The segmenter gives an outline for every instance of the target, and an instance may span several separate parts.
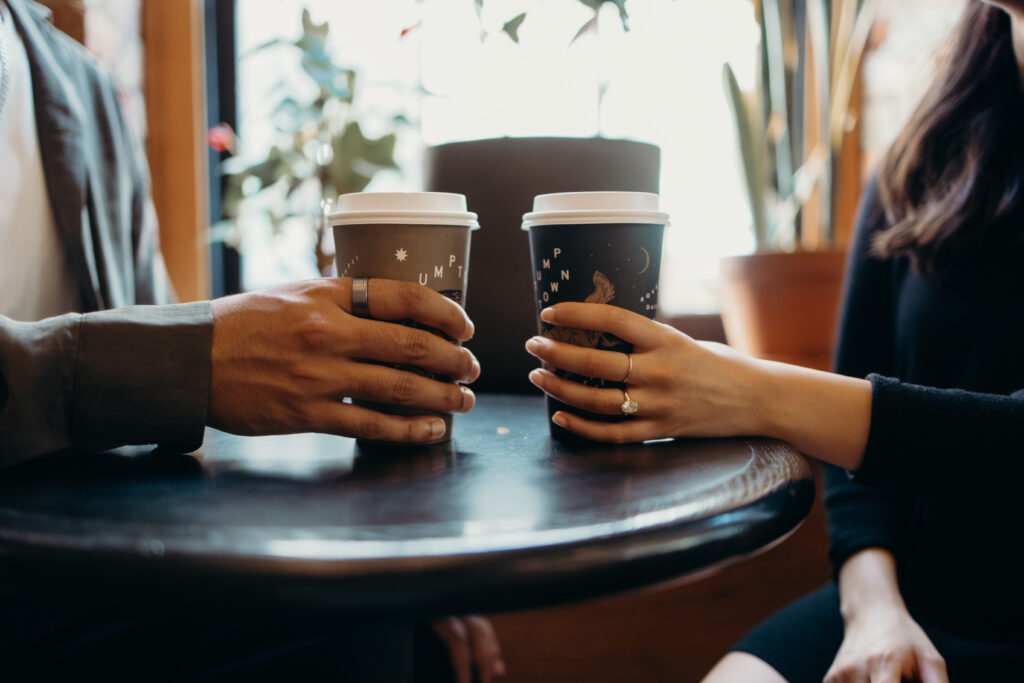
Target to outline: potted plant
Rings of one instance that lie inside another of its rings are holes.
[[[273,113],[278,140],[261,159],[228,158],[224,167],[225,187],[222,202],[224,221],[220,227],[237,243],[240,212],[245,202],[257,202],[276,234],[287,220],[305,220],[315,235],[315,257],[318,270],[326,274],[333,266],[333,242],[325,239],[325,216],[339,194],[362,191],[379,171],[398,168],[393,157],[397,136],[394,130],[374,139],[365,135],[356,116],[357,71],[337,63],[327,44],[329,24],[313,22],[308,8],[302,11],[302,35],[295,41],[272,40],[257,47],[254,52],[272,49],[284,49],[298,51],[303,75],[315,85],[312,96],[295,81],[283,82],[275,92],[281,93]],[[209,143],[215,150],[235,152],[234,133],[222,125],[209,131]],[[408,121],[400,113],[391,121],[395,129]]]
[[[513,393],[537,392],[526,376],[538,363],[524,349],[522,340],[537,332],[537,319],[528,240],[520,229],[522,215],[531,209],[534,195],[553,192],[608,190],[659,191],[661,153],[656,145],[630,140],[596,137],[500,137],[459,141],[432,146],[425,151],[424,177],[426,189],[466,194],[484,227],[472,237],[473,254],[466,300],[467,311],[476,324],[476,337],[467,344],[487,370],[474,385],[474,390]],[[624,29],[628,27],[628,14],[623,0],[578,0],[588,10],[578,26],[573,26],[563,35],[567,49],[583,36],[598,31],[598,12],[606,2],[613,4]],[[499,16],[500,31],[518,45],[521,28],[529,29],[543,17],[523,12]],[[599,119],[602,100],[607,84],[601,78],[592,100]],[[478,11],[483,8],[484,0],[477,0]]]
[[[825,0],[762,0],[758,17],[761,30],[761,74],[755,94],[742,93],[728,64],[723,67],[724,90],[733,115],[757,249],[754,254],[724,258],[721,262],[723,323],[730,344],[751,355],[824,369],[830,365],[845,262],[843,238],[836,229],[840,221],[851,219],[849,193],[860,184],[860,168],[856,162],[857,142],[850,133],[857,119],[851,105],[878,0],[829,2]]]

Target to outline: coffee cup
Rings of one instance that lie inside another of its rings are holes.
[[[669,215],[659,210],[659,195],[639,192],[575,192],[539,195],[534,200],[533,211],[524,215],[522,227],[529,235],[538,318],[539,335],[589,348],[631,353],[632,345],[614,335],[590,330],[552,326],[539,318],[540,310],[557,303],[570,301],[608,304],[621,307],[653,319],[656,314],[664,228],[669,224]],[[566,405],[548,396],[547,403],[549,417],[559,410],[568,410],[591,420],[618,421],[629,418],[593,414]],[[589,386],[624,389],[624,383],[576,375],[552,368],[559,375]],[[552,437],[571,441],[577,437],[549,420]]]
[[[334,212],[327,217],[335,238],[338,276],[380,278],[413,282],[432,288],[463,306],[468,275],[471,231],[479,228],[476,214],[468,211],[465,196],[458,194],[433,192],[411,193],[353,193],[340,196]],[[433,443],[452,439],[453,415],[354,399],[355,404],[386,413],[402,415],[437,415],[445,421],[445,434]],[[391,366],[442,381],[453,381],[417,367],[402,365]],[[431,329],[433,333],[444,336],[440,331]]]

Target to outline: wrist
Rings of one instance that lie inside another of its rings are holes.
[[[762,360],[753,362],[755,370],[756,404],[752,411],[756,423],[757,433],[786,441],[806,455],[851,470],[857,469],[862,461],[870,427],[872,389],[869,381],[788,364]]]
[[[750,382],[755,403],[750,411],[752,433],[782,440],[796,444],[798,437],[794,430],[794,416],[799,414],[799,407],[794,404],[794,393],[793,386],[796,379],[794,372],[799,368],[782,363],[752,358]]]
[[[910,614],[900,596],[886,598],[878,596],[863,602],[849,602],[841,601],[840,611],[845,627],[850,628],[862,625],[876,625],[881,622],[890,622]]]
[[[840,611],[846,623],[907,611],[899,588],[895,560],[891,553],[883,548],[876,547],[865,549],[853,555],[843,564],[838,577],[840,600]]]

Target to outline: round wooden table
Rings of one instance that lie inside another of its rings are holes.
[[[82,604],[143,605],[146,610],[291,609],[401,616],[500,611],[575,601],[695,575],[767,548],[795,529],[812,507],[814,486],[808,463],[784,442],[755,439],[671,441],[625,446],[564,444],[550,440],[543,399],[533,396],[481,395],[473,413],[457,416],[453,443],[426,449],[366,448],[350,439],[312,434],[247,439],[209,430],[204,446],[192,456],[132,448],[104,454],[65,453],[6,470],[0,476],[0,594],[9,599]]]

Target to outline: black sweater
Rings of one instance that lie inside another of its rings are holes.
[[[919,619],[965,637],[994,641],[1024,641],[1024,583],[1016,554],[1022,539],[1024,477],[1018,463],[1024,462],[1024,280],[1024,263],[1005,272],[987,272],[943,286],[914,273],[907,258],[883,260],[869,255],[871,235],[886,226],[874,182],[865,194],[850,255],[837,355],[837,372],[870,379],[873,385],[871,428],[863,465],[853,474],[828,466],[825,473],[832,563],[836,573],[850,555],[869,546],[887,548],[896,556],[901,590],[910,610]]]

